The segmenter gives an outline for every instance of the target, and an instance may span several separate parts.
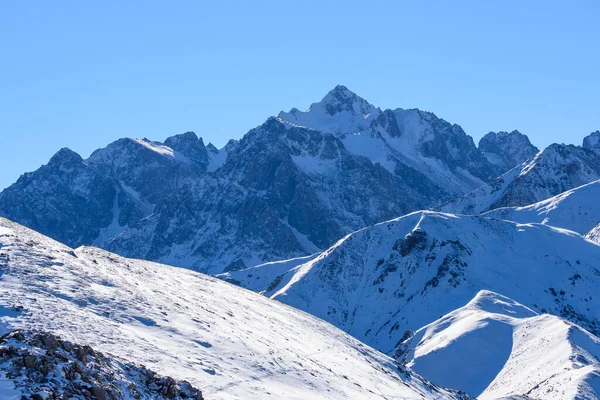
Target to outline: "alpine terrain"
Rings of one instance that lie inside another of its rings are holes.
[[[23,175],[0,196],[0,398],[189,399],[600,399],[600,130],[586,136],[581,146],[555,143],[540,150],[517,130],[487,133],[477,144],[460,126],[418,109],[384,109],[375,106],[340,84],[307,109],[283,111],[219,149],[190,131],[161,141],[124,137],[84,158],[68,148],[60,149],[42,168]]]
[[[414,211],[431,207],[474,190],[534,154],[536,150],[525,136],[516,132],[486,135],[478,149],[471,138],[458,125],[449,123],[431,113],[413,109],[380,110],[343,86],[337,86],[305,113],[295,109],[268,119],[263,125],[251,130],[239,141],[232,140],[223,149],[217,149],[190,132],[168,138],[162,143],[141,139],[121,139],[95,152],[85,160],[69,149],[62,149],[45,165],[34,172],[25,174],[13,185],[0,193],[0,215],[45,234],[70,246],[95,245],[126,256],[151,260],[213,273],[239,269],[274,260],[308,255],[326,249],[341,237],[355,230]]]
[[[121,257],[93,247],[71,248],[5,219],[0,220],[0,334],[7,333],[0,341],[0,396],[5,394],[2,390],[65,393],[88,390],[87,398],[101,398],[97,393],[115,393],[117,398],[127,398],[125,394],[138,392],[144,398],[162,398],[159,394],[164,388],[165,398],[235,399],[239,398],[336,399],[361,398],[378,399],[467,398],[462,394],[441,389],[396,364],[392,359],[359,342],[327,323],[300,311],[216,279],[187,270]],[[94,381],[84,380],[88,375],[94,377]]]

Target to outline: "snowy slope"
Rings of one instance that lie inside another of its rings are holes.
[[[0,219],[0,333],[21,328],[50,332],[74,343],[92,345],[94,349],[151,368],[159,373],[186,380],[201,389],[205,398],[215,399],[318,398],[337,399],[360,398],[445,398],[453,395],[435,387],[408,372],[398,370],[392,360],[350,337],[334,327],[305,313],[210,277],[186,270],[121,257],[96,248],[84,247],[74,250],[8,220]]]
[[[571,189],[591,182],[600,179],[600,156],[593,150],[578,146],[559,144],[553,144],[537,154],[533,159],[522,164],[475,190],[450,202],[437,207],[439,211],[462,214],[477,214],[501,207],[526,206],[549,198]]]
[[[538,312],[548,312],[560,315],[594,332],[600,331],[600,300],[597,296],[600,285],[600,248],[574,232],[539,224],[523,224],[474,216],[461,216],[430,212],[418,212],[350,234],[309,262],[269,275],[269,264],[256,269],[231,272],[225,278],[327,320],[362,341],[388,354],[393,354],[407,330],[414,330],[467,303],[483,288],[508,296]],[[257,291],[259,281],[265,282]]]
[[[600,339],[583,329],[561,318],[547,314],[539,314],[507,297],[483,289],[468,304],[419,329],[412,337],[402,344],[403,352],[401,356],[408,366],[433,382],[462,390],[481,399],[494,399],[516,395],[526,395],[533,398],[554,399],[599,399],[600,393]]]
[[[600,224],[599,224],[591,230],[586,234],[586,238],[596,243],[600,244]]]
[[[575,231],[584,235],[600,222],[600,179],[588,184],[566,191],[558,195],[531,205],[523,207],[503,207],[484,213],[486,217],[509,220],[522,223],[535,222],[550,225]]]

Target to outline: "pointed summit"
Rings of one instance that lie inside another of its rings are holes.
[[[53,155],[47,165],[63,165],[79,163],[83,161],[82,157],[77,153],[70,149],[66,147],[59,149],[59,151]]]
[[[348,111],[353,114],[365,116],[379,110],[364,99],[360,97],[343,85],[338,85],[332,90],[318,103],[313,104],[309,110],[310,111],[317,106],[322,107],[325,113],[332,116],[343,111]]]
[[[382,111],[342,85],[338,85],[326,94],[320,102],[313,103],[306,112],[300,111],[296,108],[291,109],[290,112],[281,112],[278,117],[294,124],[307,127],[329,133],[342,134],[355,133],[366,129],[372,120],[376,118]]]

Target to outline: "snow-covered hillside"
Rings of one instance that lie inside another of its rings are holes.
[[[600,179],[588,184],[566,191],[558,195],[531,205],[523,207],[503,207],[484,213],[486,217],[502,219],[523,223],[535,222],[550,225],[575,231],[584,235],[600,222]]]
[[[207,399],[276,399],[423,398],[448,398],[456,395],[434,386],[409,372],[399,370],[391,359],[352,338],[333,326],[295,309],[210,277],[186,270],[121,257],[96,248],[84,247],[74,250],[28,229],[4,219],[0,221],[0,333],[18,329],[37,330],[51,333],[79,345],[91,345],[95,350],[138,364],[143,364],[159,373],[186,380],[201,390]],[[0,385],[6,388],[6,379],[1,378]]]
[[[586,238],[596,243],[600,244],[600,224],[599,224],[591,230],[586,234]]]
[[[501,207],[526,206],[552,197],[566,191],[593,181],[600,179],[600,156],[593,150],[584,147],[569,145],[553,144],[540,152],[531,160],[516,167],[485,185],[469,193],[450,202],[437,207],[439,211],[462,214],[478,214]]]
[[[547,314],[539,314],[507,297],[488,291],[480,291],[468,304],[417,330],[415,334],[401,345],[402,351],[400,356],[409,367],[435,383],[462,390],[481,399],[495,399],[518,395],[524,395],[537,399],[596,399],[600,397],[600,339],[583,329],[561,318]]]
[[[222,277],[327,320],[362,341],[392,356],[408,330],[415,330],[467,303],[482,289],[492,290],[514,299],[538,312],[547,312],[559,315],[594,332],[600,331],[600,298],[596,295],[600,289],[600,248],[576,233],[540,224],[522,224],[476,216],[466,216],[429,212],[418,212],[350,234],[312,260],[284,271],[281,263],[268,264],[258,268],[232,272]]]

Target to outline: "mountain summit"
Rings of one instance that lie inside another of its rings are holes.
[[[533,157],[540,150],[531,143],[527,136],[516,130],[509,133],[504,131],[497,132],[490,132],[483,137],[479,143],[479,148],[491,163],[499,166],[504,169],[510,169],[511,167],[522,163]]]
[[[318,110],[318,108],[322,108],[326,113],[332,116],[343,111],[348,111],[354,114],[366,116],[379,111],[378,109],[351,91],[343,85],[337,85],[334,89],[329,92],[319,103],[315,103],[310,107],[309,112]]]
[[[380,110],[342,85],[338,85],[324,96],[320,102],[313,103],[307,111],[303,112],[295,108],[287,112],[280,112],[278,117],[298,125],[304,126],[324,132],[337,134],[352,133],[359,132],[368,128],[370,123],[380,114]]]
[[[584,138],[583,143],[583,147],[586,148],[594,150],[600,153],[600,131],[596,131]]]

